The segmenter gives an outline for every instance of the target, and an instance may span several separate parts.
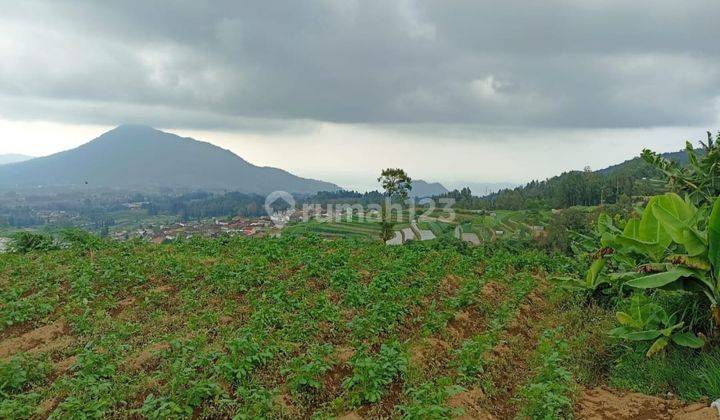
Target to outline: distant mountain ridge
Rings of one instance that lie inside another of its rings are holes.
[[[623,196],[645,196],[663,193],[665,184],[652,181],[661,178],[659,170],[639,157],[595,171],[569,171],[544,180],[536,180],[513,189],[505,189],[485,197],[497,208],[510,209],[521,209],[540,204],[554,208],[565,208],[577,205],[589,206],[604,203],[615,203]],[[667,159],[676,161],[681,165],[688,165],[687,153],[683,150],[676,152],[662,153],[661,156]],[[697,155],[702,155],[704,150],[696,150]]]
[[[85,184],[98,187],[132,188],[167,187],[237,191],[247,193],[266,194],[273,191],[285,191],[293,193],[315,193],[321,191],[336,191],[340,187],[331,183],[299,177],[281,169],[255,166],[228,150],[190,138],[185,138],[149,127],[137,125],[122,125],[79,147],[49,156],[0,167],[0,186],[69,186]]]
[[[422,198],[426,197],[430,197],[440,195],[447,193],[449,190],[441,184],[437,182],[430,183],[423,180],[412,180],[412,188],[410,192],[410,196]]]
[[[0,157],[0,165],[15,163],[26,161],[34,158],[31,156],[24,155],[20,154],[1,154]]]
[[[454,189],[461,190],[466,187],[470,189],[473,195],[478,196],[485,196],[504,189],[513,189],[521,184],[510,182],[482,182],[462,181],[447,184],[450,189]]]
[[[625,169],[630,166],[637,165],[649,165],[640,157],[635,157],[635,158],[595,171],[602,174],[608,174]],[[676,152],[671,152],[661,153],[660,155],[666,159],[678,162],[680,165],[684,165],[688,163],[688,158],[685,150],[681,150]],[[695,151],[700,157],[704,153],[702,149],[695,149]]]

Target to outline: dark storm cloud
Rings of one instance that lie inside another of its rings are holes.
[[[100,123],[110,123],[140,118],[149,123],[166,126],[247,128],[255,118],[286,121],[300,119],[354,123],[412,124],[417,123],[517,125],[559,127],[622,127],[702,124],[717,121],[720,102],[720,4],[717,0],[663,1],[441,1],[214,1],[140,1],[106,2],[47,0],[2,3],[0,22],[0,116]]]

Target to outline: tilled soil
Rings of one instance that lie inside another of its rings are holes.
[[[717,410],[708,406],[708,404],[699,403],[688,405],[676,400],[660,398],[637,393],[626,393],[602,387],[584,390],[576,403],[575,410],[575,417],[579,419],[587,419],[596,420],[605,419],[624,420],[651,419],[715,420],[720,419]]]

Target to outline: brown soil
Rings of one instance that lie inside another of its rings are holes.
[[[403,396],[403,383],[399,380],[395,380],[389,387],[386,394],[381,399],[378,403],[371,405],[366,405],[357,409],[362,418],[376,419],[394,418],[398,416],[394,412],[395,408],[400,402]]]
[[[346,377],[351,374],[351,369],[348,363],[351,357],[355,354],[354,350],[348,347],[339,347],[336,351],[338,361],[325,376],[323,379],[323,386],[321,395],[318,396],[318,401],[323,402],[327,402],[338,396],[342,391],[342,384]],[[308,412],[305,417],[310,417],[312,413]]]
[[[162,285],[152,289],[152,292],[161,293],[168,293],[173,291],[173,287],[169,285]]]
[[[493,302],[498,302],[502,301],[505,296],[507,288],[506,286],[500,283],[493,281],[487,283],[482,287],[481,292],[484,301]]]
[[[3,341],[7,339],[21,335],[33,329],[33,322],[29,321],[9,326],[0,332],[0,341]]]
[[[292,397],[290,395],[283,393],[275,397],[275,403],[280,407],[282,412],[285,416],[289,416],[291,418],[298,418],[298,409],[294,406]]]
[[[410,363],[414,366],[421,367],[425,369],[433,367],[432,364],[440,364],[447,359],[447,355],[451,348],[450,344],[442,340],[430,337],[409,347]]]
[[[336,348],[337,358],[338,362],[341,364],[346,364],[352,357],[355,353],[355,349],[348,347],[341,347],[343,346]]]
[[[463,413],[459,418],[465,420],[476,419],[487,420],[493,419],[497,418],[481,407],[481,402],[484,398],[484,394],[482,390],[478,388],[474,389],[456,394],[449,398],[448,402],[448,406],[455,409],[461,409]]]
[[[71,336],[65,335],[57,338],[46,343],[37,346],[31,349],[27,350],[28,353],[33,354],[48,354],[60,351],[68,348],[72,346],[76,343],[76,339]]]
[[[64,373],[68,372],[71,368],[77,361],[77,357],[76,356],[72,356],[55,363],[54,367],[57,373]]]
[[[117,302],[117,306],[114,309],[110,311],[110,314],[114,317],[118,316],[128,308],[135,304],[136,300],[134,297],[129,297],[124,299]]]
[[[49,414],[53,412],[58,405],[59,405],[60,401],[59,399],[52,397],[54,398],[49,398],[41,402],[37,408],[37,412],[41,418],[46,418]]]
[[[458,288],[462,281],[462,279],[456,276],[452,275],[447,275],[442,281],[440,285],[440,291],[443,295],[448,296],[453,295]]]
[[[137,355],[126,360],[125,366],[130,371],[139,371],[156,365],[159,360],[161,351],[169,348],[171,346],[167,343],[156,343],[143,350]]]
[[[687,406],[676,400],[668,400],[656,397],[634,393],[625,393],[601,387],[584,391],[575,406],[575,416],[579,419],[589,419],[598,420],[611,419],[615,420],[632,419],[651,419],[716,420],[720,418],[716,410],[707,406],[707,404],[695,404]]]
[[[26,351],[43,352],[53,351],[65,347],[71,343],[72,338],[65,335],[70,331],[63,321],[59,321],[25,333],[18,337],[5,340],[0,343],[0,359],[6,359],[18,353]]]
[[[136,300],[135,297],[129,297],[122,300],[121,300],[117,303],[119,307],[124,308],[130,306],[134,304]]]
[[[354,412],[350,412],[336,418],[338,419],[335,420],[362,420],[363,418],[357,413],[353,411]]]
[[[481,312],[474,307],[470,307],[463,311],[456,313],[453,319],[449,323],[447,329],[448,333],[453,340],[459,342],[485,330],[486,329],[484,317]]]

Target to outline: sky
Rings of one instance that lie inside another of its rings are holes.
[[[586,0],[508,1],[321,0],[297,2],[262,0],[199,2],[195,0],[98,2],[62,0],[0,1],[0,152],[42,156],[77,146],[122,123],[143,124],[218,144],[259,165],[277,166],[303,176],[318,178],[356,189],[376,188],[374,181],[381,167],[404,167],[411,176],[454,186],[467,182],[521,182],[548,177],[569,169],[600,168],[636,156],[644,146],[660,151],[680,150],[686,140],[704,140],[706,130],[720,130],[720,4],[717,0],[655,1]]]

